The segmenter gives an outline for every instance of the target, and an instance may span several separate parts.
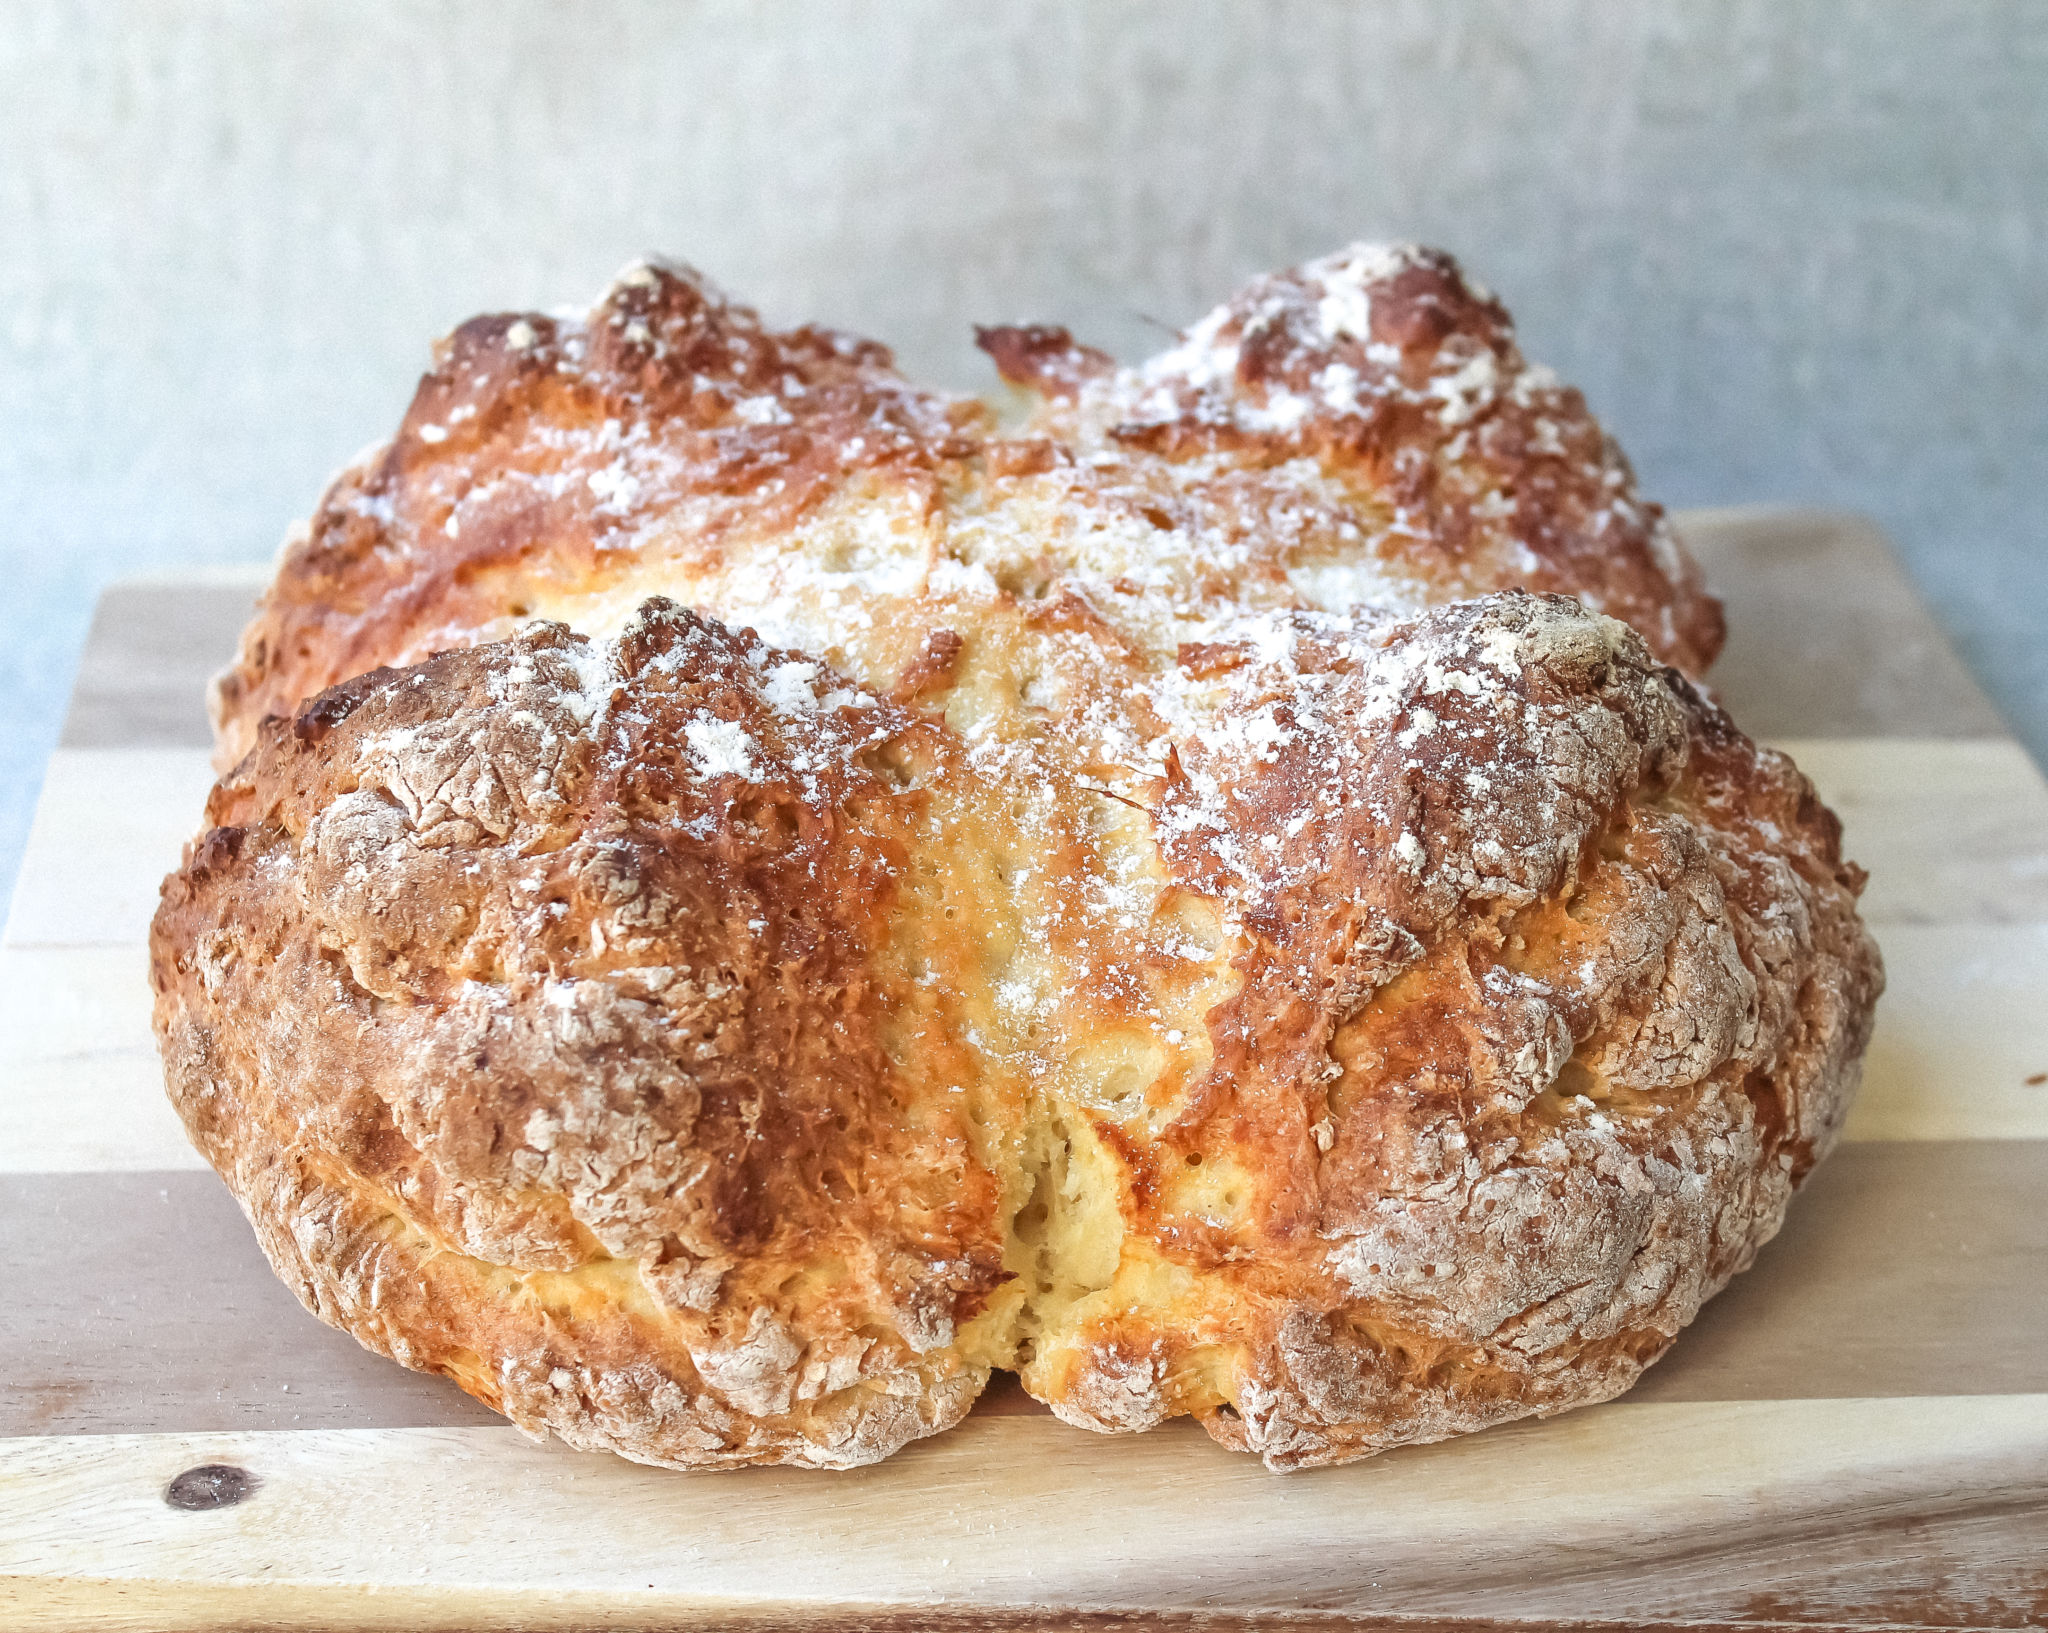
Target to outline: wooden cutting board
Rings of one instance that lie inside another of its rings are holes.
[[[1733,639],[1714,681],[1750,731],[1789,746],[1843,816],[1892,981],[1846,1144],[1813,1177],[1782,1235],[1623,1402],[1329,1470],[1281,1477],[1216,1447],[1187,1422],[1118,1442],[1061,1425],[1013,1389],[998,1391],[961,1427],[865,1472],[680,1474],[531,1443],[442,1381],[403,1372],[307,1316],[269,1273],[228,1194],[191,1151],[164,1101],[148,1023],[144,928],[209,782],[199,686],[230,651],[257,579],[192,578],[115,586],[102,600],[0,946],[0,1625],[91,1628],[1203,1625],[1279,1615],[1414,1627],[1637,1625],[2038,1626],[2048,1622],[2048,788],[1945,645],[1878,535],[1850,518],[1777,510],[1682,516],[1680,525],[1728,601]]]

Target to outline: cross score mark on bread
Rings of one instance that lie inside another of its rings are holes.
[[[446,1373],[523,1424],[652,1462],[862,1464],[956,1421],[999,1366],[1073,1423],[1129,1431],[1182,1412],[1279,1468],[1326,1462],[1618,1393],[1777,1228],[1792,1190],[1841,1126],[1881,978],[1834,822],[1787,760],[1753,746],[1665,659],[1698,669],[1719,645],[1718,611],[1576,396],[1520,362],[1502,310],[1426,252],[1357,250],[1254,285],[1152,364],[1123,371],[1054,330],[993,330],[983,341],[1028,399],[1015,422],[902,384],[878,348],[812,329],[774,335],[688,274],[636,268],[582,321],[484,318],[457,332],[394,443],[343,475],[288,558],[219,696],[225,775],[152,939],[172,1099],[308,1306],[405,1363]]]

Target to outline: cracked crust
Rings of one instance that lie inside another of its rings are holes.
[[[397,435],[342,473],[294,539],[213,700],[223,771],[251,748],[258,724],[358,672],[501,636],[537,616],[611,633],[656,592],[868,673],[900,662],[878,630],[925,615],[926,580],[900,572],[901,535],[931,544],[928,565],[986,566],[1009,592],[1078,596],[1141,639],[1200,639],[1203,625],[1236,608],[1297,606],[1340,612],[1362,604],[1403,611],[1508,587],[1567,593],[1639,627],[1659,657],[1701,675],[1722,645],[1721,609],[1577,392],[1521,358],[1506,311],[1437,251],[1357,247],[1249,285],[1162,356],[1123,372],[1058,329],[987,329],[978,336],[1030,412],[1002,427],[982,404],[915,388],[895,373],[885,347],[813,327],[775,332],[688,269],[641,265],[626,272],[586,318],[498,315],[472,319],[441,344]]]
[[[998,1365],[1075,1424],[1124,1431],[1195,1411],[1219,1439],[1296,1467],[1606,1397],[1624,1388],[1767,1237],[1844,1117],[1880,977],[1831,819],[1786,760],[1752,745],[1627,629],[1564,600],[1506,594],[1401,620],[1292,613],[1260,620],[1220,682],[1125,663],[1122,683],[1187,716],[1116,796],[1029,730],[958,732],[938,712],[885,702],[819,663],[660,602],[609,644],[544,624],[508,642],[365,676],[265,730],[254,755],[213,794],[207,835],[167,886],[152,953],[171,1092],[199,1145],[241,1195],[273,1260],[315,1311],[409,1364],[443,1372],[524,1424],[656,1463],[863,1463],[957,1420]]]
[[[397,471],[351,556],[316,528],[251,632],[264,660],[222,695],[251,750],[221,783],[152,930],[156,1016],[173,1102],[308,1307],[405,1364],[446,1374],[526,1427],[657,1464],[855,1466],[956,1422],[999,1366],[1070,1423],[1122,1433],[1185,1414],[1276,1468],[1322,1464],[1618,1394],[1779,1227],[1793,1190],[1840,1130],[1883,977],[1833,819],[1788,760],[1751,744],[1662,654],[1690,656],[1684,573],[1661,581],[1661,643],[1568,597],[1497,588],[1499,550],[1356,527],[1351,485],[1379,435],[1436,450],[1490,415],[1471,359],[1381,393],[1353,436],[1275,398],[1294,363],[1243,359],[1334,301],[1334,338],[1438,332],[1400,312],[1454,276],[1437,257],[1356,253],[1262,284],[1200,327],[1180,355],[1122,375],[1051,330],[992,334],[1004,371],[1042,386],[1031,435],[976,443],[970,415],[886,382],[875,354],[804,330],[808,375],[763,374],[736,400],[700,383],[680,429],[671,369],[755,356],[699,331],[735,320],[688,278],[629,273],[565,370],[566,332],[522,319],[462,331],[446,379],[551,346],[545,381],[515,381],[529,419],[455,414],[430,380],[396,448],[329,496],[329,521]],[[687,438],[715,465],[766,425],[791,433],[783,494],[640,491]],[[598,467],[576,428],[598,343],[645,350],[643,419],[616,418]],[[1596,588],[1624,601],[1658,554],[1644,534]],[[295,707],[299,685],[352,665],[364,672]],[[1447,602],[1446,560],[1491,592]],[[598,532],[587,499],[635,488]]]
[[[713,626],[665,608],[601,653],[554,625],[411,671],[374,671],[266,732],[251,759],[212,795],[209,834],[168,889],[158,931],[161,1018],[172,1089],[196,1141],[242,1197],[275,1264],[316,1312],[408,1364],[445,1373],[522,1424],[653,1462],[865,1463],[959,1418],[987,1377],[955,1340],[1004,1282],[998,1179],[943,1054],[896,1061],[918,1009],[943,1010],[884,957],[896,869],[924,801],[895,798],[897,767],[913,766],[944,790],[953,748],[912,716],[846,690],[811,690],[818,669]]]

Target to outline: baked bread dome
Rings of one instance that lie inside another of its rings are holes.
[[[878,344],[811,327],[775,333],[685,269],[631,267],[584,320],[504,315],[475,318],[442,343],[397,436],[338,476],[305,531],[294,538],[214,702],[224,771],[252,746],[257,723],[365,670],[501,637],[536,616],[612,633],[657,592],[893,686],[958,595],[993,586],[1027,604],[1084,604],[1117,631],[1166,649],[1240,610],[1410,610],[1508,587],[1567,594],[1638,627],[1660,659],[1702,675],[1722,644],[1720,608],[1578,393],[1520,357],[1506,312],[1433,251],[1361,247],[1254,282],[1160,358],[1124,371],[1055,328],[1001,328],[979,335],[1019,398],[1008,426],[983,404],[910,386]]]
[[[220,695],[226,774],[152,931],[156,1013],[173,1101],[308,1307],[405,1364],[445,1374],[525,1426],[655,1463],[860,1465],[957,1421],[999,1366],[1069,1422],[1119,1432],[1184,1413],[1278,1468],[1330,1462],[1619,1393],[1768,1237],[1845,1115],[1882,978],[1834,821],[1787,759],[1749,743],[1681,671],[1712,656],[1719,615],[1576,397],[1520,364],[1502,313],[1425,252],[1357,250],[1254,285],[1161,360],[1123,372],[1052,330],[987,335],[1005,375],[1036,389],[1017,426],[900,384],[877,349],[812,330],[774,336],[685,274],[634,269],[584,324],[485,318],[458,331],[392,447],[345,473],[283,568]]]

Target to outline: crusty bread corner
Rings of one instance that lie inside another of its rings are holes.
[[[688,272],[632,268],[587,319],[480,318],[447,342],[395,441],[343,474],[284,563],[218,696],[224,775],[152,929],[156,1017],[173,1102],[306,1305],[386,1355],[447,1376],[529,1428],[654,1463],[859,1465],[957,1421],[999,1367],[1072,1424],[1122,1433],[1183,1413],[1277,1468],[1320,1464],[1608,1397],[1625,1388],[1771,1233],[1846,1114],[1882,976],[1834,820],[1785,758],[1752,745],[1692,682],[1720,643],[1719,609],[1576,395],[1518,357],[1504,311],[1431,252],[1357,249],[1255,283],[1151,363],[1123,370],[1054,329],[997,329],[983,342],[1024,398],[1012,417],[906,385],[878,347],[812,328],[775,333]]]

